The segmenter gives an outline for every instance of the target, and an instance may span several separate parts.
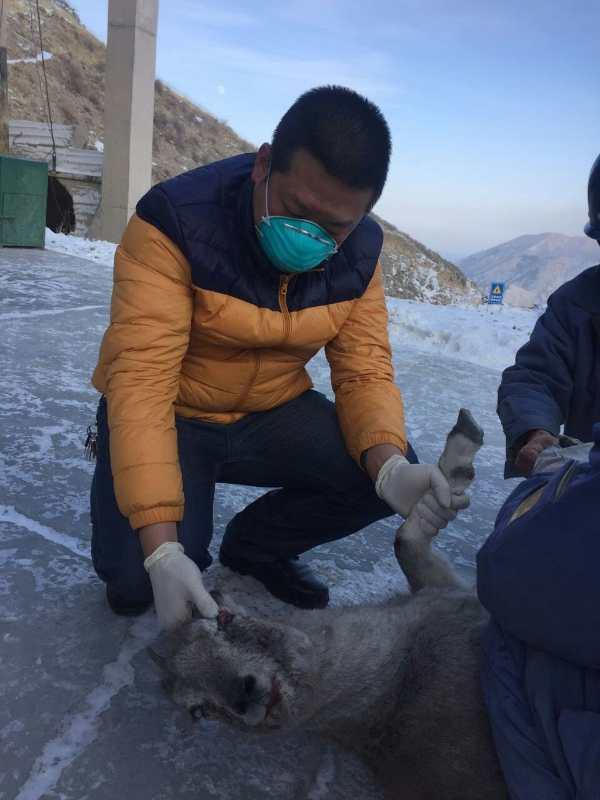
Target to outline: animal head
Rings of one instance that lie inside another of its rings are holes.
[[[221,609],[217,620],[195,619],[162,638],[149,652],[164,673],[163,686],[174,701],[188,711],[192,717],[221,720],[239,727],[264,730],[299,724],[309,708],[315,669],[313,649],[309,637],[295,628],[272,621],[253,618]]]

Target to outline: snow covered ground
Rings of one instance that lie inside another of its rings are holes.
[[[45,245],[47,249],[91,260],[108,267],[112,267],[116,245],[110,242],[86,239],[70,235],[55,233],[46,227]]]
[[[161,691],[155,668],[144,650],[157,631],[152,613],[133,622],[111,615],[90,563],[88,497],[92,466],[82,457],[85,428],[93,420],[97,396],[88,381],[108,317],[114,245],[51,235],[46,251],[0,250],[0,318],[3,330],[0,406],[0,800],[106,800],[114,798],[189,798],[341,800],[346,797],[381,798],[361,764],[327,744],[303,736],[250,737],[212,723],[188,724]],[[475,553],[492,526],[497,510],[513,484],[502,480],[504,442],[494,409],[500,368],[507,365],[535,322],[535,314],[518,310],[429,306],[390,300],[390,323],[397,380],[404,393],[410,438],[422,460],[436,459],[460,406],[468,406],[486,430],[486,442],[478,457],[472,505],[440,539],[440,545],[467,578],[473,579]],[[341,542],[320,547],[308,556],[318,573],[331,584],[333,604],[340,605],[387,597],[405,586],[392,555],[394,521],[389,519]],[[285,615],[285,607],[270,598],[253,579],[236,577],[217,566],[210,569],[208,581],[223,586],[250,609]],[[258,492],[246,487],[219,487],[215,505],[215,553],[226,522]],[[320,355],[310,365],[317,389],[330,394],[328,367]]]

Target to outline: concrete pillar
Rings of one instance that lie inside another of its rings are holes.
[[[7,15],[8,3],[0,1],[0,153],[9,153],[8,112],[8,75],[7,52]]]
[[[158,0],[109,0],[105,100],[104,156],[102,198],[99,223],[93,233],[109,241],[118,242],[139,198],[150,188],[151,183],[157,22],[158,18]]]

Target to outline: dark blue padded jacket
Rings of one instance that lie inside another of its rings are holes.
[[[505,502],[498,516],[494,531],[478,554],[478,597],[494,618],[483,639],[482,681],[494,738],[512,800],[600,800],[600,424],[593,429],[594,443],[588,464],[569,463],[552,475],[536,475],[522,482]],[[540,489],[541,495],[529,510],[512,520],[512,516],[522,503]]]
[[[516,473],[513,462],[524,435],[532,429],[543,429],[557,435],[564,423],[564,433],[583,441],[591,441],[593,423],[600,421],[600,264],[587,270],[563,285],[549,297],[547,309],[539,318],[529,341],[518,351],[515,364],[504,371],[498,393],[498,413],[506,435],[507,451],[506,477],[513,477]]]

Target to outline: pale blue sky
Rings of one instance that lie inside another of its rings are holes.
[[[291,0],[252,2],[245,0],[160,0],[157,76],[232,126],[240,134],[256,144],[269,140],[279,118],[301,92],[318,84],[339,83],[360,90],[380,106],[391,126],[394,148],[391,174],[377,211],[406,232],[449,257],[458,257],[523,234],[550,231],[579,234],[585,221],[587,174],[600,148],[600,3],[596,0],[427,0]],[[106,36],[106,4],[100,0],[73,0],[83,22],[103,40]]]

